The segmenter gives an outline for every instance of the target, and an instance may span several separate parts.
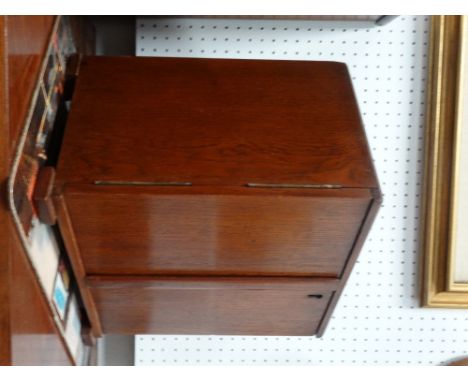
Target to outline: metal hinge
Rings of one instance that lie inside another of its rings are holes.
[[[247,183],[246,185],[247,187],[262,188],[297,188],[320,189],[335,189],[342,188],[342,185],[334,184],[280,184],[258,183]]]
[[[192,184],[193,183],[187,182],[157,182],[135,181],[107,181],[97,180],[93,182],[96,185],[120,186],[191,186]]]

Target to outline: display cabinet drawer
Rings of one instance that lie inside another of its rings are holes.
[[[132,278],[95,276],[86,278],[101,319],[104,333],[139,334],[205,334],[234,335],[312,335],[316,333],[331,297],[337,286],[337,279],[292,278],[280,277],[246,277],[242,278],[212,277],[186,277],[182,278],[170,277],[136,277]]]
[[[340,277],[373,198],[369,190],[350,189],[324,190],[286,190],[237,188],[233,190],[202,187],[150,187],[77,186],[64,188],[62,200],[73,223],[74,236],[79,244],[80,254],[87,274],[150,274],[173,275],[274,276],[305,276]]]

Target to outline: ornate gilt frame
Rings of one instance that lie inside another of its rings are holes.
[[[468,16],[433,16],[431,27],[427,113],[427,121],[425,141],[424,176],[422,213],[421,248],[423,267],[422,305],[426,307],[468,308],[468,284],[455,283],[453,279],[454,261],[454,241],[455,223],[454,214],[456,203],[458,155],[460,148],[461,112],[463,89],[463,73],[465,52],[468,41]]]

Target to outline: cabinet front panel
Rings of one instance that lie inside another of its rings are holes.
[[[100,192],[65,192],[65,201],[87,275],[93,274],[228,275],[293,275],[339,277],[350,252],[368,207],[370,199],[368,193],[356,191],[353,197],[336,191],[309,192],[303,191],[297,195],[293,194],[269,192],[251,192],[237,195],[221,194],[198,194],[183,192],[147,188],[139,192],[125,193],[120,189],[106,186],[94,188]]]
[[[102,323],[104,333],[133,334],[137,333],[162,334],[277,335],[314,335],[332,294],[331,285],[326,282],[322,283],[315,281],[295,283],[294,279],[284,282],[264,284],[261,277],[257,280],[250,278],[238,279],[232,283],[225,283],[220,279],[214,278],[197,286],[190,280],[187,286],[182,278],[165,281],[141,282],[134,280],[128,283],[93,281],[91,288]]]

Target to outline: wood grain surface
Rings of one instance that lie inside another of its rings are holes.
[[[7,16],[6,21],[8,32],[8,49],[7,53],[8,69],[9,113],[11,136],[11,149],[16,146],[18,135],[23,126],[24,121],[31,101],[31,97],[39,75],[40,66],[48,44],[55,16]]]
[[[346,187],[378,187],[346,64],[329,62],[123,57],[87,57],[82,62],[58,168],[58,180],[65,182],[121,181],[190,182],[194,185],[243,185],[247,183],[286,184],[336,184]]]
[[[214,278],[155,278],[151,280],[147,278],[124,280],[102,278],[89,282],[103,323],[104,333],[132,334],[137,333],[170,334],[281,335],[314,335],[337,280],[318,279],[245,277],[229,279],[212,277]]]
[[[178,187],[123,187],[71,186],[64,188],[64,197],[86,274],[174,274],[259,275],[320,276],[339,277],[343,269],[372,196],[368,190],[349,189],[331,190],[283,190],[234,188]]]

